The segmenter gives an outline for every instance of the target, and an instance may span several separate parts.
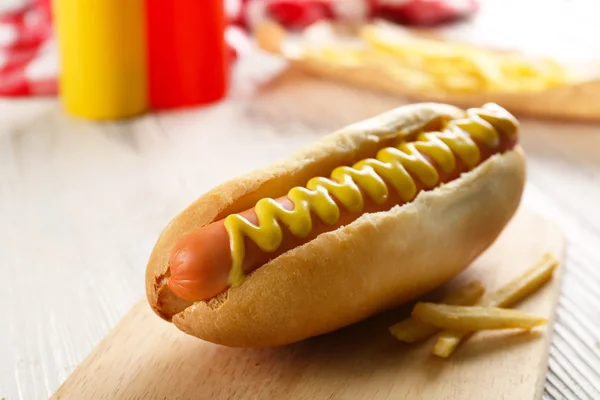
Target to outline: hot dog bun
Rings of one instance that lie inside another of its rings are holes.
[[[439,188],[422,193],[412,202],[389,211],[363,215],[357,220],[337,230],[319,235],[316,239],[283,254],[253,272],[241,286],[233,288],[209,301],[188,302],[173,295],[167,287],[169,253],[180,236],[232,213],[236,213],[253,206],[261,198],[278,196],[318,174],[371,155],[389,140],[427,128],[435,129],[443,120],[461,118],[465,111],[443,104],[426,103],[402,107],[336,132],[280,162],[225,183],[199,198],[172,221],[162,233],[151,255],[146,274],[147,298],[155,312],[189,334],[220,344],[247,347],[283,345],[334,330],[413,299],[450,279],[468,265],[495,240],[518,207],[524,185],[525,165],[523,154],[519,148],[493,156],[470,172]]]

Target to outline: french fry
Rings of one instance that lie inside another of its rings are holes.
[[[494,307],[468,306],[461,306],[430,303],[419,303],[413,309],[412,316],[428,324],[436,326],[439,328],[460,331],[470,331],[504,329],[510,329],[514,328],[525,329],[531,329],[537,326],[545,324],[547,320],[541,317],[521,311]]]
[[[277,54],[286,39],[287,33],[281,25],[271,21],[265,21],[260,23],[255,27],[254,36],[258,44],[262,49],[272,53]]]
[[[482,299],[481,305],[489,307],[511,307],[523,300],[536,291],[545,283],[551,279],[554,272],[559,263],[557,259],[550,254],[544,254],[540,260],[532,267],[519,277]]]
[[[560,64],[551,59],[533,58],[525,55],[488,50],[468,44],[420,37],[394,29],[386,29],[381,26],[373,26],[367,25],[360,30],[359,35],[371,51],[365,53],[364,58],[384,57],[389,59],[388,65],[405,68],[408,74],[428,74],[439,90],[455,93],[491,91],[499,92],[508,91],[519,93],[545,89],[569,83],[567,71]],[[447,85],[448,79],[462,74],[471,78],[469,84],[465,78]],[[465,86],[458,83],[465,82]]]
[[[483,298],[479,305],[486,307],[509,307],[521,301],[537,290],[545,283],[550,280],[555,270],[559,263],[557,259],[549,254],[544,254],[540,260],[523,274],[496,291]],[[441,332],[434,346],[432,353],[437,356],[442,357],[449,357],[454,351],[461,341],[467,339],[472,333],[468,331],[458,331],[446,330]]]
[[[473,333],[469,332],[444,331],[438,336],[431,353],[439,357],[446,358],[450,356],[454,351],[458,345],[462,340],[466,340]]]
[[[400,322],[395,324],[389,328],[392,335],[402,342],[408,343],[412,343],[428,339],[440,330],[440,328],[427,324],[413,317],[410,317]],[[457,305],[474,305],[481,297],[485,290],[480,281],[473,281],[465,285],[443,297],[440,302],[444,304]]]

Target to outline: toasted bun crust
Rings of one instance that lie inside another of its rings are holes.
[[[311,177],[371,155],[389,139],[415,132],[429,126],[433,128],[443,119],[462,117],[463,111],[454,107],[437,104],[418,104],[398,108],[380,116],[338,131],[281,162],[219,186],[197,200],[172,221],[160,236],[149,261],[146,279],[148,301],[157,314],[173,322],[181,330],[197,337],[224,345],[250,347],[282,345],[340,328],[386,309],[411,300],[448,280],[468,265],[495,240],[518,207],[524,184],[525,166],[523,154],[519,148],[501,155],[495,155],[469,173],[433,191],[423,192],[412,202],[385,212],[364,215],[349,225],[321,235],[304,245],[287,252],[253,272],[243,284],[208,302],[190,303],[175,297],[165,285],[170,251],[181,235],[228,215],[251,207],[262,197],[278,197],[294,186],[302,185]]]

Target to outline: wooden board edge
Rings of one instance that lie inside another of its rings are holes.
[[[566,244],[564,232],[557,223],[527,207],[526,210],[521,209],[519,212],[525,211],[529,214],[533,215],[538,219],[547,225],[548,229],[554,231],[551,235],[555,235],[560,238],[560,252],[554,255],[559,259],[560,264],[554,277],[550,283],[557,287],[553,290],[552,307],[552,311],[548,318],[547,330],[543,357],[540,361],[540,374],[537,379],[534,398],[537,400],[541,399],[543,395],[549,360],[549,354],[554,332],[554,324],[556,320],[558,303],[561,291],[562,278],[564,274],[566,250]],[[62,398],[70,398],[68,394],[63,392],[73,386],[77,377],[84,375],[79,372],[89,369],[89,366],[94,364],[97,358],[102,356],[111,345],[113,338],[119,334],[126,327],[132,323],[144,308],[151,313],[154,314],[145,298],[143,298],[133,305],[131,309],[125,314],[113,329],[109,331],[105,337],[96,345],[84,359],[69,375],[50,398],[50,400],[58,400]],[[161,323],[172,325],[170,323],[161,320]],[[161,319],[157,315],[156,319]],[[175,330],[175,326],[170,326]]]

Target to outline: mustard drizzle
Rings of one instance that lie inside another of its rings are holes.
[[[254,225],[238,214],[231,214],[225,218],[224,225],[229,235],[232,263],[229,281],[231,286],[239,286],[245,278],[242,268],[245,252],[244,240],[246,236],[266,252],[275,252],[284,238],[280,223],[284,224],[296,238],[307,238],[312,230],[311,211],[326,224],[334,225],[340,219],[340,209],[334,198],[349,212],[362,212],[364,205],[363,192],[377,204],[384,204],[389,195],[388,183],[399,195],[403,202],[410,202],[417,194],[417,186],[412,176],[416,177],[427,190],[438,186],[440,179],[438,170],[424,158],[423,154],[429,156],[446,173],[454,172],[457,156],[471,170],[481,162],[481,155],[476,141],[494,150],[500,145],[500,131],[512,141],[517,135],[518,123],[510,113],[491,102],[480,108],[467,109],[464,118],[449,121],[441,132],[425,132],[418,134],[414,142],[401,142],[397,147],[387,147],[380,150],[375,157],[361,160],[351,166],[340,166],[333,170],[331,178],[317,177],[310,179],[305,187],[294,187],[286,194],[295,207],[287,211],[271,198],[263,198],[256,203],[255,210],[259,225]]]

